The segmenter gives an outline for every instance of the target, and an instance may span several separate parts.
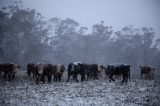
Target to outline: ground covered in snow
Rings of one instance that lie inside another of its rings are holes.
[[[98,80],[93,81],[93,80],[89,81],[81,82],[78,83],[73,81],[67,82],[65,82],[67,77],[65,76],[64,75],[61,82],[53,82],[53,80],[51,84],[43,84],[41,83],[38,85],[35,84],[35,80],[33,78],[30,82],[28,79],[25,72],[21,72],[16,78],[15,80],[11,82],[7,82],[1,79],[0,80],[0,106],[46,106],[44,105],[51,106],[122,106],[120,105],[127,106],[142,106],[146,105],[146,106],[150,105],[155,106],[160,106],[160,80],[156,79],[157,80],[151,80],[133,79],[133,78],[126,84],[121,84],[120,81],[112,82],[110,83],[106,77],[104,77]]]

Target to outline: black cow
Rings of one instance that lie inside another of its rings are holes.
[[[76,62],[74,63],[70,63],[68,66],[68,71],[67,69],[68,73],[68,77],[67,82],[69,81],[71,75],[72,77],[73,75],[73,80],[76,80],[78,83],[78,79],[77,76],[80,75],[81,75],[81,80],[82,82],[85,81],[85,64],[84,63],[80,63]]]
[[[82,63],[78,63],[77,69],[78,67],[78,72],[81,76],[81,82],[85,81],[86,68],[86,64]]]
[[[154,79],[155,68],[154,68],[151,66],[140,66],[141,72],[141,78],[143,78],[145,74],[145,78],[148,79]]]
[[[39,63],[38,65],[37,63],[36,70],[36,84],[38,84],[39,80],[43,81],[44,84],[45,82],[45,78],[47,75],[48,81],[49,84],[51,81],[52,76],[54,68],[55,67],[51,64],[45,64]]]
[[[4,73],[4,77],[7,81],[7,79],[10,81],[14,79],[16,73],[16,69],[19,68],[20,68],[20,66],[16,64],[12,63],[3,63],[1,64],[0,65],[0,72],[3,73]]]
[[[35,77],[36,71],[36,64],[32,63],[29,63],[27,66],[27,72],[29,79],[32,73],[33,77]]]
[[[71,75],[72,77],[73,75],[73,80],[76,80],[78,83],[78,78],[77,77],[78,73],[78,69],[77,64],[71,63],[69,64],[68,65],[68,69],[67,70],[68,74],[67,83],[69,80]]]
[[[63,73],[65,70],[65,69],[64,65],[58,64],[54,66],[53,74],[54,76],[54,81],[61,81],[61,76],[62,78]]]
[[[113,75],[122,75],[123,78],[122,83],[125,82],[129,81],[127,80],[130,79],[130,68],[131,66],[130,65],[126,65],[122,64],[123,65],[107,65],[107,68],[106,73],[109,77],[111,83],[111,79],[112,81],[116,81],[113,79]]]

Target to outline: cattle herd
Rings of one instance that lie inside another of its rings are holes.
[[[74,62],[69,64],[68,63],[67,74],[68,72],[67,81],[66,79],[67,83],[70,79],[70,77],[77,82],[79,81],[77,76],[79,75],[82,77],[80,77],[82,82],[88,80],[93,80],[97,79],[102,76],[103,72],[108,77],[110,82],[116,80],[114,79],[119,77],[122,78],[122,83],[127,82],[129,79],[130,81],[130,69],[131,65],[124,64],[116,65],[106,65],[106,66],[98,64],[87,64],[79,62]],[[46,76],[48,80],[48,83],[50,83],[52,79],[52,75],[55,82],[60,81],[61,81],[61,78],[65,70],[65,66],[61,64],[57,64],[53,65],[54,64],[34,63],[29,63],[27,66],[27,72],[29,79],[31,76],[32,75],[36,80],[36,84],[38,84],[41,80],[44,84]],[[1,63],[0,66],[0,75],[4,77],[3,78],[9,81],[13,80],[15,76],[16,72],[16,69],[21,67],[19,65],[12,63]],[[140,66],[141,72],[141,78],[154,79],[155,68],[154,68],[151,66]]]

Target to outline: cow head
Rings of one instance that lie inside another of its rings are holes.
[[[61,65],[61,72],[64,72],[65,70],[65,69],[64,65]]]
[[[100,73],[102,72],[102,66],[99,64],[97,64],[97,72]]]
[[[37,65],[38,74],[41,75],[43,74],[43,68],[44,68],[42,63],[41,63]]]
[[[20,68],[20,66],[16,64],[12,64],[12,72],[16,73],[17,72],[16,69],[19,68]]]
[[[58,64],[56,66],[57,73],[60,73],[61,71],[61,66],[62,65]]]

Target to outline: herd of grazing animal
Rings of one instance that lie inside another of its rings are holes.
[[[36,83],[37,85],[39,81],[43,81],[44,84],[45,82],[45,77],[47,77],[48,81],[48,83],[50,83],[52,78],[52,74],[54,77],[54,81],[61,81],[61,76],[62,78],[63,73],[65,70],[65,69],[64,65],[58,64],[55,65],[49,64],[38,63],[38,64],[29,63],[27,66],[27,73],[30,79],[30,75],[33,74],[33,77],[36,77]]]
[[[80,75],[81,81],[82,82],[86,80],[98,79],[102,73],[104,71],[106,75],[107,76],[109,77],[109,81],[115,81],[114,77],[122,77],[122,83],[128,81],[128,78],[130,81],[130,69],[131,65],[122,64],[120,65],[108,65],[106,66],[98,64],[89,64],[77,62],[73,62],[73,63],[68,64],[67,75],[68,75],[67,79],[67,83],[70,79],[71,76],[75,81],[79,82],[78,77],[76,76]],[[54,64],[56,65],[51,64],[37,63],[29,63],[27,66],[27,73],[29,78],[29,80],[32,75],[36,80],[36,84],[38,84],[41,80],[44,84],[46,76],[48,80],[48,83],[50,83],[52,79],[52,75],[54,77],[54,81],[61,81],[61,78],[65,70],[65,69],[64,65],[60,64]],[[5,79],[10,81],[14,79],[16,73],[16,69],[21,67],[19,65],[12,63],[3,63],[1,64],[0,65],[0,75],[4,75],[3,76]],[[141,72],[141,78],[154,79],[155,68],[154,68],[151,66],[140,66]]]

